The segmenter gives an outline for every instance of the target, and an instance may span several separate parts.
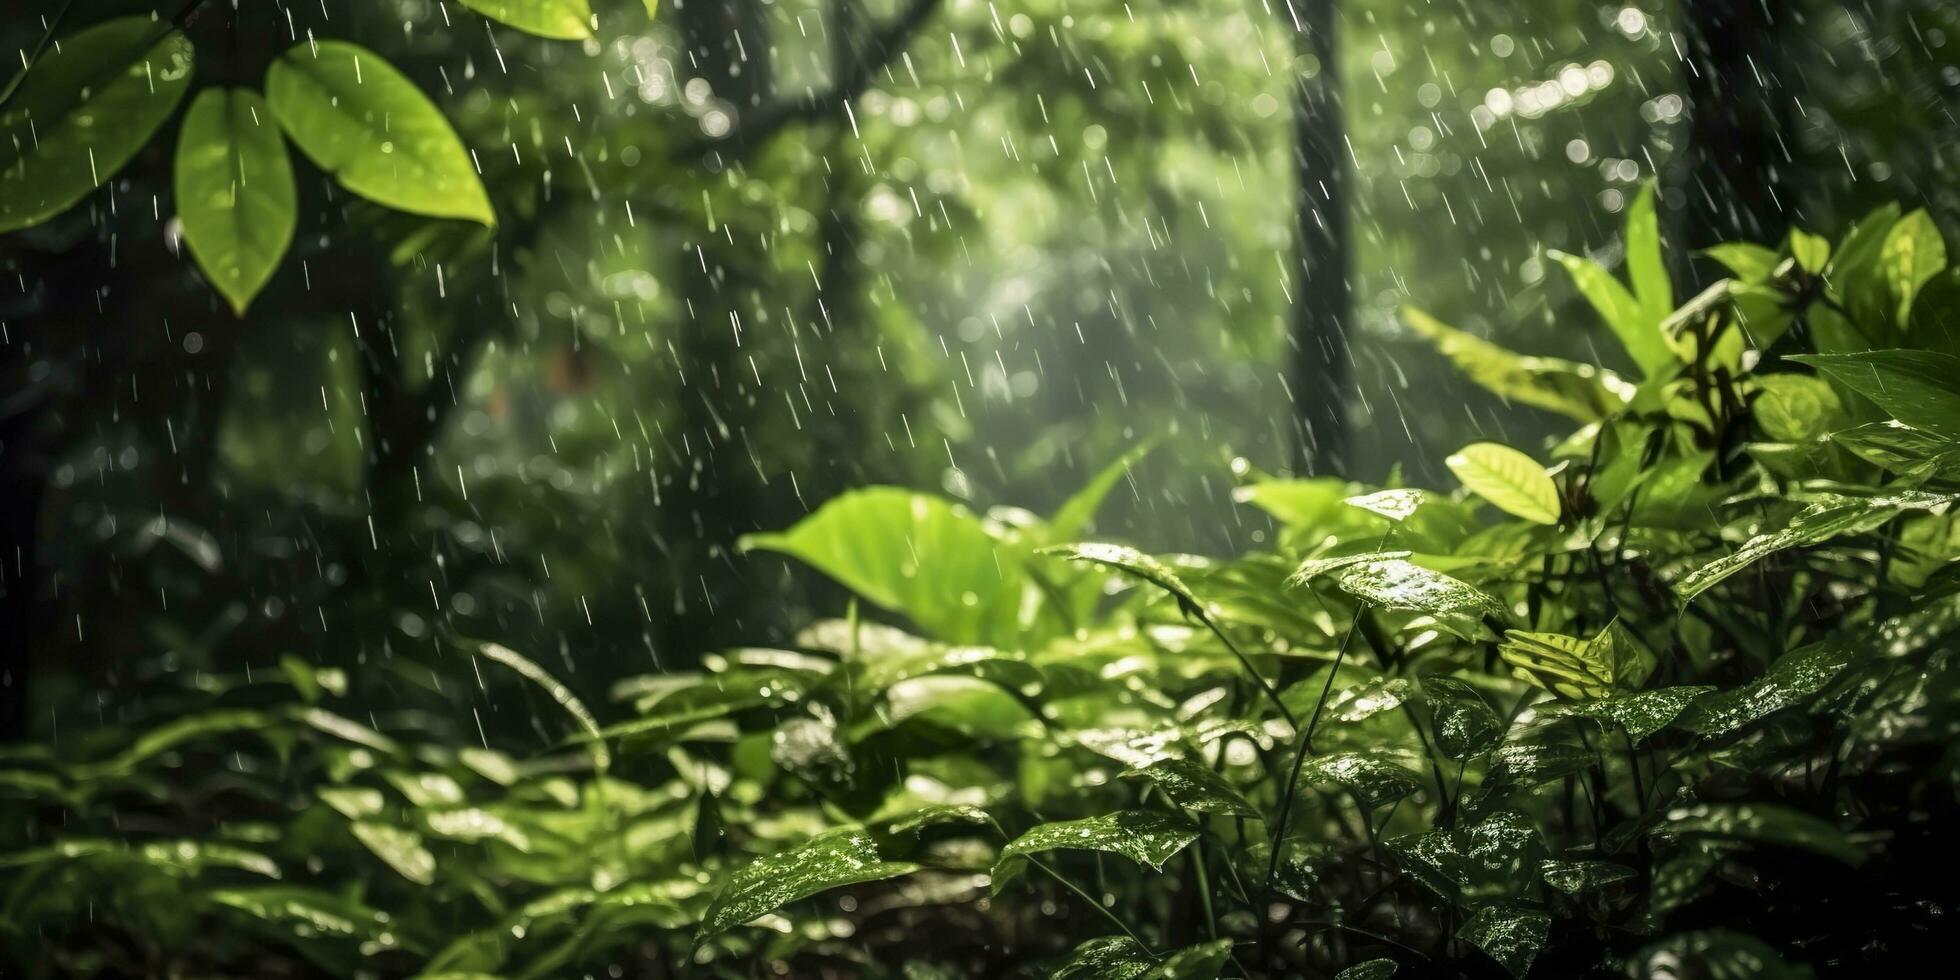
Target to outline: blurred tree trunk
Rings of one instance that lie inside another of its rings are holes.
[[[1346,336],[1351,310],[1349,274],[1348,187],[1335,0],[1289,0],[1285,14],[1296,33],[1296,57],[1316,60],[1318,72],[1297,76],[1294,94],[1295,240],[1301,274],[1294,284],[1290,392],[1294,408],[1294,439],[1298,469],[1305,473],[1337,472],[1346,466],[1350,436],[1345,407],[1351,383],[1351,354]]]
[[[1681,5],[1688,22],[1691,50],[1683,67],[1691,117],[1687,171],[1677,184],[1687,192],[1684,203],[1687,245],[1697,249],[1726,240],[1778,241],[1788,228],[1790,201],[1782,197],[1791,162],[1783,136],[1781,101],[1774,97],[1779,67],[1779,28],[1792,14],[1779,18],[1766,0],[1696,0]]]

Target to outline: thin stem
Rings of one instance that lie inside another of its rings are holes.
[[[33,50],[26,58],[21,69],[0,91],[0,108],[3,108],[15,93],[38,62],[73,5],[74,0],[64,0],[63,4],[55,13]]]
[[[1306,727],[1302,732],[1277,817],[1271,828],[1271,842],[1269,850],[1269,863],[1265,879],[1265,886],[1269,892],[1276,874],[1280,845],[1297,791],[1299,778],[1305,757],[1311,753],[1311,741],[1319,719],[1331,693],[1331,689],[1359,623],[1368,609],[1364,603],[1357,611],[1328,671],[1327,678]]]
[[[1256,683],[1261,691],[1276,708],[1289,725],[1297,729],[1298,725],[1297,719],[1282,701],[1277,691],[1271,685],[1256,669],[1249,659],[1219,626],[1212,621],[1208,615],[1200,611],[1198,615],[1199,620],[1215,635],[1222,641]]]
[[[1127,925],[1097,899],[1037,857],[1026,855],[1034,865],[1047,873],[1094,908],[1141,948],[1152,960],[1160,957]]]

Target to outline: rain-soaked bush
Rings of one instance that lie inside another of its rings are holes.
[[[588,707],[530,659],[489,641],[470,648],[442,683],[525,685],[554,746],[540,754],[431,740],[412,716],[373,716],[346,695],[347,676],[289,657],[234,676],[197,675],[192,706],[150,725],[5,748],[0,764],[0,931],[12,975],[1369,977],[1486,976],[1785,977],[1865,971],[1941,950],[1951,911],[1960,625],[1960,356],[1943,237],[1924,213],[1876,212],[1834,243],[1799,231],[1778,247],[1725,244],[1706,253],[1731,275],[1681,302],[1645,195],[1631,209],[1624,279],[1579,257],[1560,260],[1628,353],[1629,372],[1515,353],[1408,309],[1403,319],[1470,377],[1518,405],[1570,417],[1572,433],[1550,445],[1468,444],[1446,461],[1461,486],[1435,489],[1234,473],[1259,548],[1232,558],[1150,555],[1084,533],[1134,458],[1118,460],[1053,516],[969,509],[900,488],[866,488],[830,501],[799,525],[746,542],[814,566],[857,597],[780,649],[731,649],[697,670],[622,682],[609,705]]]

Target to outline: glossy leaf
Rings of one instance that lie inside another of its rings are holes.
[[[1546,706],[1547,715],[1588,717],[1616,725],[1637,745],[1647,737],[1670,724],[1695,701],[1716,689],[1712,686],[1691,685],[1671,687],[1610,697],[1600,700]]]
[[[1628,209],[1625,237],[1625,250],[1629,281],[1644,318],[1658,324],[1675,307],[1672,286],[1663,257],[1660,229],[1655,207],[1656,181],[1645,182]]]
[[[1810,969],[1789,964],[1775,947],[1753,936],[1727,930],[1715,929],[1681,933],[1665,937],[1645,946],[1631,956],[1626,969],[1627,976],[1636,980],[1689,980],[1694,977],[1712,980],[1810,980],[1814,975]]]
[[[1646,377],[1656,376],[1675,362],[1675,356],[1661,332],[1659,319],[1649,319],[1649,311],[1608,270],[1589,259],[1553,250],[1549,255],[1567,271],[1579,291],[1601,316]]]
[[[1007,877],[1005,867],[1012,859],[1057,849],[1090,850],[1116,854],[1158,870],[1172,857],[1199,837],[1198,828],[1185,821],[1167,814],[1153,811],[1129,810],[1081,819],[1046,823],[1033,827],[1003,847],[995,869],[995,878]]]
[[[1638,637],[1615,620],[1588,641],[1556,633],[1540,633],[1512,630],[1506,632],[1498,652],[1502,659],[1532,683],[1569,698],[1595,699],[1639,687],[1655,668],[1655,656]]]
[[[1852,643],[1817,643],[1789,652],[1772,664],[1758,680],[1737,688],[1708,695],[1696,701],[1678,720],[1683,727],[1703,735],[1719,735],[1738,730],[1775,712],[1796,704],[1817,693],[1853,660],[1855,647]]]
[[[162,29],[150,16],[131,16],[105,21],[58,40],[38,59],[0,110],[0,233],[33,226],[60,214],[113,177],[157,132],[187,92],[192,78],[193,46],[179,31]]]
[[[1149,779],[1174,803],[1187,810],[1258,818],[1260,814],[1243,795],[1220,775],[1195,762],[1183,759],[1161,759],[1145,767],[1126,771],[1123,776]]]
[[[1432,713],[1437,747],[1448,758],[1460,761],[1488,752],[1499,744],[1504,732],[1502,721],[1479,693],[1467,683],[1450,677],[1432,675],[1422,679],[1422,686]]]
[[[465,219],[492,226],[496,219],[470,156],[448,121],[414,83],[377,54],[349,42],[327,40],[298,44],[274,61],[265,75],[268,105],[290,137],[312,161],[353,192],[385,206],[415,214]]]
[[[1349,752],[1308,759],[1301,767],[1301,779],[1311,783],[1336,783],[1348,789],[1367,807],[1377,807],[1413,794],[1421,789],[1421,784],[1413,773],[1403,767],[1365,753]]]
[[[1656,833],[1721,837],[1806,850],[1855,866],[1863,862],[1865,851],[1831,823],[1803,812],[1779,805],[1751,803],[1703,803],[1676,807],[1668,811]]]
[[[1687,602],[1765,557],[1790,548],[1823,542],[1837,537],[1873,531],[1904,513],[1942,508],[1954,501],[1952,496],[1914,491],[1906,491],[1880,496],[1857,497],[1834,494],[1820,495],[1784,527],[1754,536],[1730,554],[1695,569],[1675,584],[1675,592]]]
[[[1391,609],[1415,611],[1441,617],[1453,617],[1472,620],[1488,617],[1505,618],[1504,608],[1496,599],[1462,581],[1399,558],[1364,560],[1341,569],[1337,581],[1343,590],[1376,606]]]
[[[405,878],[419,885],[428,885],[434,883],[436,868],[435,858],[423,845],[419,835],[394,825],[364,821],[352,824],[350,828],[357,839],[390,867]]]
[[[1913,305],[1921,289],[1936,276],[1947,268],[1947,251],[1940,231],[1923,208],[1907,214],[1889,230],[1881,246],[1879,261],[1894,301],[1893,314],[1895,322],[1902,327],[1906,324]]]
[[[591,37],[590,23],[592,16],[588,0],[457,0],[464,6],[492,19],[537,36],[562,40],[577,40]]]
[[[1788,359],[1809,365],[1868,399],[1900,422],[1950,438],[1960,438],[1960,388],[1953,385],[1953,379],[1960,376],[1960,357],[1931,351],[1911,350],[1876,350],[1857,353],[1793,355]]]
[[[848,828],[825,833],[781,852],[761,857],[732,871],[703,914],[696,945],[735,926],[753,920],[788,904],[837,887],[902,876],[919,870],[918,864],[883,860],[872,837],[863,830]]]
[[[250,90],[211,88],[200,94],[187,112],[181,129],[173,174],[175,194],[186,245],[209,280],[240,316],[270,278],[292,241],[297,222],[296,193],[283,139],[262,97]]]
[[[1632,869],[1608,861],[1566,861],[1549,860],[1539,863],[1539,873],[1546,883],[1566,894],[1576,896],[1601,889],[1613,884],[1634,879],[1638,876]]]
[[[1554,525],[1558,523],[1561,509],[1557,486],[1538,463],[1522,452],[1497,443],[1482,442],[1469,445],[1446,459],[1446,465],[1470,491],[1511,515],[1540,524]]]
[[[1532,873],[1543,856],[1544,845],[1537,831],[1522,813],[1503,809],[1474,824],[1391,840],[1387,846],[1403,869],[1446,900],[1477,908],[1536,891]]]
[[[1504,399],[1558,413],[1582,422],[1598,421],[1625,409],[1634,387],[1610,371],[1590,365],[1553,358],[1522,355],[1446,325],[1419,309],[1404,307],[1401,320],[1430,343],[1470,380]]]
[[[1478,910],[1457,932],[1458,937],[1474,945],[1502,965],[1514,977],[1524,977],[1550,936],[1551,916],[1542,910],[1510,906],[1492,906]]]

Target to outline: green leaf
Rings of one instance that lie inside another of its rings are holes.
[[[1760,281],[1769,278],[1774,272],[1779,260],[1777,254],[1771,249],[1752,243],[1723,243],[1704,249],[1703,253],[1726,267],[1738,279],[1746,281]]]
[[[1067,960],[1046,975],[1049,980],[1134,980],[1148,972],[1155,965],[1147,950],[1129,937],[1101,937],[1083,942],[1074,949]]]
[[[1625,973],[1634,980],[1684,980],[1688,978],[1707,978],[1711,980],[1810,980],[1814,975],[1810,968],[1787,964],[1776,948],[1752,936],[1726,930],[1716,929],[1682,933],[1663,938],[1642,948],[1629,959]]]
[[[1173,569],[1155,557],[1128,546],[1108,543],[1084,542],[1040,549],[1037,553],[1098,564],[1141,579],[1173,595],[1186,611],[1202,615],[1207,607]]]
[[[1429,499],[1425,492],[1417,489],[1392,489],[1345,499],[1343,503],[1369,512],[1395,523],[1403,522],[1413,515],[1421,505]]]
[[[1571,276],[1579,291],[1602,317],[1646,377],[1659,375],[1677,360],[1660,329],[1660,319],[1651,318],[1643,305],[1606,269],[1587,258],[1552,250],[1549,255],[1561,264]]]
[[[1552,705],[1544,707],[1544,713],[1550,716],[1575,716],[1592,718],[1618,725],[1636,745],[1648,736],[1670,724],[1695,701],[1716,689],[1710,686],[1677,686],[1584,702]]]
[[[1870,401],[1902,423],[1952,438],[1960,438],[1960,387],[1952,382],[1960,373],[1960,357],[1929,351],[1895,349],[1836,354],[1793,355],[1788,359],[1808,364]]]
[[[1777,658],[1760,678],[1746,685],[1700,698],[1684,711],[1678,722],[1682,727],[1702,735],[1718,735],[1734,731],[1816,694],[1853,660],[1857,648],[1852,641],[1814,643]]]
[[[591,13],[587,0],[458,0],[462,5],[490,18],[525,32],[542,37],[563,40],[580,40],[591,36]],[[648,14],[652,15],[652,0],[649,0]]]
[[[435,105],[404,75],[377,54],[348,42],[328,40],[297,44],[273,62],[266,75],[267,103],[287,133],[309,158],[349,190],[382,205],[415,214],[472,220],[488,226],[495,223],[495,215],[467,150]]]
[[[1234,944],[1231,939],[1218,939],[1177,950],[1170,954],[1161,965],[1144,975],[1152,980],[1216,980],[1232,953]]]
[[[1474,945],[1500,964],[1514,977],[1524,977],[1549,937],[1552,916],[1542,910],[1510,906],[1491,906],[1480,910],[1461,926],[1457,933],[1458,937]]]
[[[1755,420],[1772,439],[1800,443],[1809,442],[1827,433],[1843,414],[1843,406],[1831,384],[1817,377],[1794,374],[1758,375],[1754,380],[1759,393],[1749,404]]]
[[[1379,607],[1420,612],[1437,618],[1438,623],[1460,636],[1473,639],[1481,633],[1481,621],[1487,617],[1501,620],[1507,617],[1504,608],[1495,598],[1464,582],[1400,558],[1372,558],[1340,569],[1337,582],[1344,591]]]
[[[192,79],[192,44],[177,30],[162,30],[149,16],[111,19],[58,40],[38,59],[0,112],[0,233],[33,226],[63,212],[114,176],[157,132],[186,93]]]
[[[1335,980],[1389,980],[1397,971],[1398,965],[1394,960],[1378,958],[1365,961],[1345,969],[1335,975]]]
[[[1161,759],[1145,767],[1128,770],[1122,774],[1126,777],[1150,779],[1173,803],[1188,810],[1258,818],[1260,814],[1243,795],[1220,775],[1198,763],[1182,759]]]
[[[1547,860],[1540,863],[1539,872],[1545,882],[1563,893],[1574,896],[1598,890],[1612,884],[1637,878],[1636,871],[1621,865],[1604,861],[1571,861]]]
[[[1948,259],[1944,242],[1939,230],[1925,209],[1910,212],[1889,230],[1880,249],[1880,265],[1895,304],[1893,311],[1895,321],[1901,328],[1906,325],[1914,302],[1921,288],[1946,268]]]
[[[1409,770],[1366,753],[1348,752],[1309,759],[1300,769],[1301,778],[1311,783],[1332,782],[1349,789],[1365,807],[1373,808],[1401,799],[1421,790],[1421,783]]]
[[[1382,712],[1394,709],[1409,699],[1414,692],[1413,685],[1407,678],[1387,678],[1377,676],[1362,683],[1341,689],[1326,704],[1326,716],[1332,721],[1346,723],[1359,722]]]
[[[1788,250],[1800,268],[1812,275],[1821,274],[1827,267],[1831,252],[1830,242],[1821,236],[1808,233],[1800,229],[1792,228],[1788,237]]]
[[[1233,498],[1235,502],[1256,506],[1282,523],[1292,527],[1317,529],[1337,518],[1345,500],[1361,490],[1360,486],[1345,481],[1328,478],[1269,480],[1235,488]]]
[[[1889,420],[1831,433],[1829,439],[1863,460],[1892,472],[1915,477],[1934,475],[1960,466],[1960,441]]]
[[[1843,832],[1827,821],[1784,806],[1755,803],[1700,803],[1671,808],[1654,832],[1658,834],[1727,838],[1811,851],[1856,867],[1865,859],[1865,852]]]
[[[1444,324],[1417,308],[1403,307],[1402,321],[1427,340],[1461,372],[1485,389],[1508,400],[1563,414],[1582,422],[1598,421],[1624,409],[1634,388],[1612,372],[1590,365],[1553,358],[1522,355]]]
[[[1652,673],[1657,660],[1644,643],[1616,619],[1588,641],[1560,634],[1507,630],[1498,654],[1526,680],[1568,698],[1596,699],[1638,687]]]
[[[435,858],[423,845],[420,836],[412,831],[391,825],[363,821],[351,824],[353,835],[371,851],[402,876],[417,884],[424,885],[433,884],[435,877]]]
[[[174,187],[185,243],[207,277],[240,316],[274,273],[292,240],[296,224],[296,191],[284,144],[268,108],[258,94],[247,89],[206,89],[192,104],[181,127],[174,170]]]
[[[1029,642],[1019,618],[1024,583],[1020,549],[1006,541],[989,523],[942,499],[891,487],[872,487],[837,496],[786,532],[750,535],[742,539],[743,549],[778,551],[806,562],[870,602],[906,616],[936,638],[951,643],[986,643],[1016,648]]]
[[[1537,891],[1531,871],[1543,857],[1544,845],[1537,831],[1523,814],[1508,809],[1491,814],[1474,825],[1435,831],[1412,837],[1397,838],[1386,843],[1401,867],[1444,899],[1473,908],[1517,897]]]
[[[1150,452],[1152,445],[1147,444],[1131,449],[1101,471],[1067,500],[1048,523],[1047,540],[1057,543],[1065,542],[1079,536],[1093,518],[1108,494],[1136,463]]]
[[[1657,324],[1669,314],[1674,306],[1672,288],[1663,257],[1660,232],[1655,206],[1656,184],[1650,180],[1643,185],[1629,209],[1625,237],[1626,260],[1630,284],[1645,319]]]
[[[1469,445],[1446,459],[1446,465],[1469,490],[1511,515],[1540,524],[1553,525],[1558,524],[1561,508],[1557,486],[1538,463],[1526,454],[1498,443],[1482,442]]]
[[[1856,497],[1823,493],[1784,527],[1753,536],[1733,553],[1697,568],[1674,585],[1682,600],[1687,602],[1762,558],[1788,548],[1814,544],[1841,536],[1870,532],[1907,512],[1932,510],[1949,504],[1954,497],[1917,491],[1904,491],[1884,496]]]
[[[741,923],[746,923],[788,904],[833,888],[902,876],[920,870],[917,864],[887,861],[881,856],[871,835],[858,828],[845,828],[817,836],[787,850],[759,858],[733,871],[706,909],[696,940],[697,945]]]
[[[1012,859],[1058,849],[1090,850],[1116,854],[1161,871],[1164,863],[1199,837],[1198,829],[1188,822],[1162,812],[1130,810],[1075,820],[1045,823],[1035,826],[1003,847],[994,869],[996,880],[1012,877]]]
[[[1421,683],[1433,716],[1437,747],[1448,758],[1459,761],[1481,755],[1497,746],[1504,735],[1504,724],[1480,694],[1468,684],[1455,678],[1432,675],[1422,678]]]
[[[568,688],[531,660],[500,644],[484,643],[478,649],[481,655],[512,669],[541,688],[571,716],[588,738],[595,767],[602,771],[609,767],[610,757],[604,738],[594,715]]]

